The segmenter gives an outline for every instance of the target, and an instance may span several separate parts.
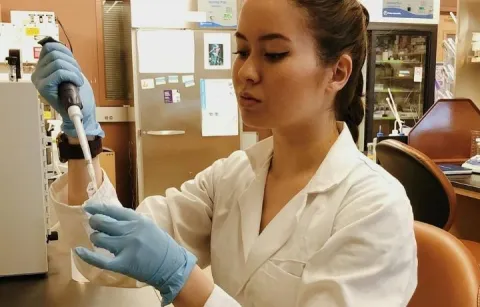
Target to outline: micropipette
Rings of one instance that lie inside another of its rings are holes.
[[[58,88],[58,95],[60,103],[67,110],[69,118],[73,122],[84,157],[86,162],[87,170],[91,182],[89,184],[87,188],[87,192],[90,198],[97,190],[97,183],[90,149],[85,131],[82,123],[83,115],[82,111],[83,106],[79,95],[79,91],[77,86],[70,82],[62,82]],[[38,42],[38,43],[43,46],[48,43],[57,41],[51,37],[47,37]]]

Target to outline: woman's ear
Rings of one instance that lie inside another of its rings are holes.
[[[348,54],[343,54],[337,62],[337,63],[332,66],[333,73],[331,81],[329,86],[333,91],[338,92],[344,88],[348,81],[351,75],[353,65],[351,56]]]

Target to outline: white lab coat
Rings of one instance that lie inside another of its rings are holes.
[[[149,216],[178,242],[197,256],[201,267],[211,264],[212,272],[216,286],[206,305],[212,307],[254,306],[299,307],[321,306],[334,307],[386,307],[406,306],[414,292],[417,281],[417,262],[411,205],[401,184],[380,167],[376,165],[358,151],[347,127],[343,124],[341,134],[309,184],[295,196],[259,235],[264,187],[273,147],[272,139],[265,140],[244,151],[235,152],[230,157],[218,161],[180,188],[167,190],[166,197],[156,196],[145,199],[137,210]],[[84,229],[87,219],[80,207],[66,206],[67,179],[63,176],[52,185],[51,196],[64,231],[61,235],[68,238],[71,246],[91,246]],[[77,268],[92,282],[122,287],[137,287],[136,282],[129,278],[92,267],[76,259]],[[105,203],[119,205],[114,189],[107,177],[94,198]]]

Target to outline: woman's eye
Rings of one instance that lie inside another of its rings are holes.
[[[237,51],[232,54],[238,55],[241,58],[247,58],[248,56],[248,52],[246,51]]]
[[[282,53],[266,53],[265,56],[268,60],[273,62],[282,60],[284,58],[290,53],[288,52],[284,52]]]

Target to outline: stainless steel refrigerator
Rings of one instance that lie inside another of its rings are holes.
[[[193,31],[194,44],[189,47],[184,45],[177,47],[179,42],[174,38],[169,41],[160,41],[152,42],[152,48],[179,48],[177,52],[186,52],[185,48],[194,55],[194,73],[172,71],[161,73],[142,73],[141,65],[164,65],[157,62],[166,60],[161,58],[150,58],[148,64],[142,62],[139,46],[139,36],[146,31],[163,31],[166,27],[156,25],[153,12],[147,12],[144,17],[151,19],[145,20],[138,16],[132,19],[132,43],[134,86],[136,152],[138,188],[138,200],[140,201],[151,195],[164,195],[166,188],[179,187],[184,182],[191,179],[218,159],[226,157],[236,150],[240,150],[240,119],[235,105],[238,118],[238,134],[227,136],[202,136],[202,117],[201,80],[222,79],[231,79],[231,66],[234,60],[232,52],[236,49],[234,36],[235,28],[219,28],[214,25],[209,28],[201,28],[198,22],[189,22],[182,26],[173,26],[169,29],[181,35],[186,31]],[[214,33],[227,34],[230,41],[230,47],[222,46],[206,46],[205,33]],[[215,52],[207,58],[213,66],[230,62],[228,69],[206,69],[205,52]],[[190,12],[197,12],[197,1],[187,1],[186,10]],[[132,4],[132,11],[138,11]],[[155,82],[152,89],[152,78]],[[152,6],[151,10],[159,9]],[[183,82],[186,77],[189,82]],[[218,53],[220,47],[224,48]]]

